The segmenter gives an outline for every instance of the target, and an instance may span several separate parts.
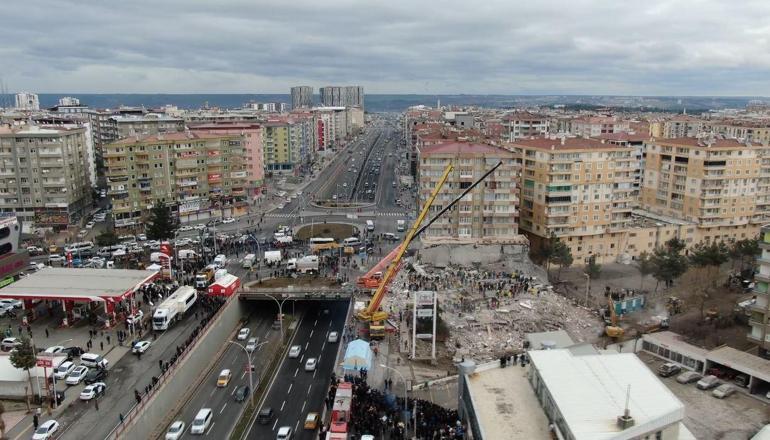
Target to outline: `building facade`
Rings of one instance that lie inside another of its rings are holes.
[[[761,249],[761,253],[757,259],[757,264],[758,268],[754,278],[755,283],[753,292],[756,297],[754,302],[749,309],[750,314],[749,321],[750,331],[747,335],[748,341],[758,345],[760,355],[767,358],[770,352],[770,225],[762,228],[759,239],[759,244]]]
[[[257,195],[262,192],[265,177],[263,139],[263,133],[261,125],[250,123],[221,123],[217,124],[207,124],[190,127],[190,131],[194,133],[201,133],[218,134],[242,136],[244,149],[244,158],[245,170],[247,174],[248,186],[248,191],[250,195]]]
[[[173,208],[182,221],[227,215],[226,211],[236,216],[235,211],[242,208],[247,195],[248,179],[245,163],[245,141],[243,136],[209,133],[180,132],[136,138],[129,138],[116,141],[106,146],[104,156],[109,194],[112,200],[116,228],[135,228],[145,219],[155,202],[161,202]]]
[[[24,92],[20,92],[15,95],[15,108],[19,110],[31,111],[35,111],[40,110],[39,99],[38,95],[33,93]]]
[[[33,126],[12,128],[8,127],[0,128],[0,159],[2,163],[0,170],[0,209],[5,213],[13,213],[24,222],[32,223],[40,227],[66,228],[69,224],[77,224],[91,205],[92,195],[89,168],[88,135],[85,127],[76,125],[49,127]]]
[[[319,89],[319,93],[321,98],[321,102],[323,106],[332,107],[345,107],[356,106],[364,108],[364,90],[362,86],[327,86]]]
[[[115,121],[118,139],[130,137],[140,137],[165,133],[179,132],[185,130],[185,121],[181,118],[171,117],[160,114],[148,114],[140,116],[131,115],[123,116],[112,116],[111,119]]]
[[[501,243],[512,242],[518,235],[517,215],[518,193],[516,183],[517,167],[513,153],[502,148],[484,144],[456,142],[446,142],[424,147],[418,150],[419,200],[421,207],[429,197],[449,163],[453,164],[454,168],[432,206],[429,214],[437,213],[453,200],[488,170],[502,160],[503,164],[483,182],[478,185],[456,205],[456,208],[447,212],[427,229],[422,237],[422,241],[431,242],[451,240],[462,243],[474,243],[478,242]]]
[[[291,97],[291,101],[292,109],[308,108],[312,107],[313,103],[313,88],[309,86],[295,86],[290,89]]]

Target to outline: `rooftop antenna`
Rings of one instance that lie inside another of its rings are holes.
[[[623,415],[617,417],[617,426],[624,430],[634,426],[635,422],[633,418],[630,414],[629,404],[630,398],[630,383],[627,388],[625,407]]]

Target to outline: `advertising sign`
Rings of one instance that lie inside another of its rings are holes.
[[[51,368],[53,364],[53,360],[49,358],[45,358],[39,357],[36,362],[37,367]]]
[[[433,306],[433,298],[434,292],[430,291],[421,291],[416,293],[416,300],[418,306]]]
[[[46,227],[68,225],[69,221],[68,213],[65,211],[55,210],[35,209],[34,222],[38,227]]]
[[[429,318],[433,316],[433,309],[431,308],[429,309],[417,309],[417,317],[420,318]]]
[[[179,213],[193,212],[196,211],[200,210],[201,206],[201,201],[199,200],[194,200],[196,201],[191,201],[183,203],[179,205]]]

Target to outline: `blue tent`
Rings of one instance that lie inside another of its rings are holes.
[[[374,357],[373,353],[369,346],[369,344],[366,340],[357,339],[349,343],[346,349],[343,364],[343,369],[356,371],[363,368],[370,370],[372,366],[372,361]]]

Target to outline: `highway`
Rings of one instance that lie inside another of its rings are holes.
[[[272,408],[275,413],[270,423],[262,425],[254,421],[250,427],[247,437],[255,440],[274,439],[278,429],[283,426],[289,426],[296,432],[295,439],[317,439],[317,431],[304,430],[304,419],[310,411],[322,414],[325,399],[330,384],[331,374],[334,370],[337,352],[343,342],[331,343],[327,342],[328,332],[337,331],[341,336],[348,307],[346,302],[323,303],[307,303],[302,306],[304,312],[291,345],[298,345],[302,347],[302,352],[299,358],[284,358],[276,376],[269,387],[267,396],[259,409]],[[313,357],[318,359],[318,366],[314,372],[305,371],[304,366],[307,359]],[[323,310],[329,310],[328,315]]]
[[[234,344],[229,344],[229,346],[186,404],[176,415],[175,420],[182,420],[186,426],[185,435],[189,434],[191,424],[198,411],[203,408],[208,408],[212,409],[214,417],[203,438],[220,439],[228,438],[230,433],[234,426],[234,421],[238,420],[244,408],[245,402],[237,402],[234,397],[235,389],[242,385],[249,385],[249,377],[246,367],[248,363],[244,349]],[[258,380],[262,371],[269,361],[280,339],[280,331],[270,329],[275,315],[271,307],[261,307],[269,304],[253,302],[255,311],[250,317],[248,326],[251,330],[250,337],[257,337],[260,344],[252,356],[252,362],[256,370],[252,373],[255,388],[258,384]],[[216,387],[219,374],[224,368],[232,371],[232,377],[227,387]],[[245,345],[247,341],[237,341],[234,336],[233,341]]]

